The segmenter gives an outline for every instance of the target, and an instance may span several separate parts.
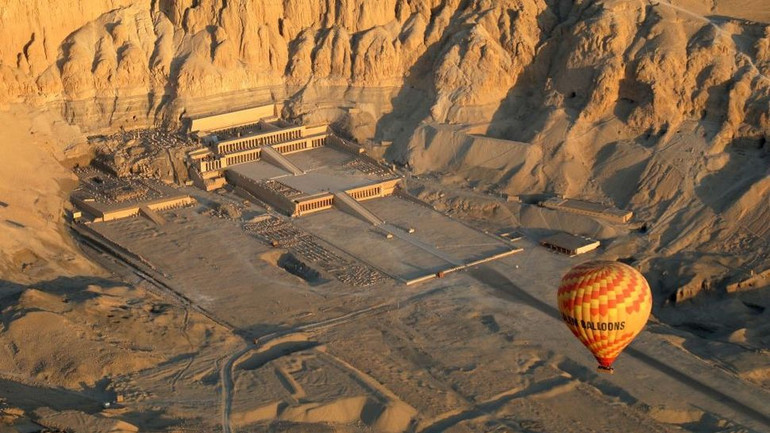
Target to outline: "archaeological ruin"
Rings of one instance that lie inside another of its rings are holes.
[[[196,219],[202,230],[212,230],[226,238],[219,224],[200,220],[200,214],[236,222],[244,236],[238,242],[260,241],[264,248],[284,249],[290,252],[295,262],[317,281],[332,278],[350,286],[367,286],[387,280],[410,285],[520,252],[521,248],[497,236],[481,232],[438,212],[406,192],[403,177],[391,168],[370,157],[357,145],[338,136],[326,125],[300,125],[280,118],[275,103],[247,109],[186,119],[187,152],[185,162],[190,180],[183,184],[166,184],[147,176],[114,176],[118,168],[102,169],[91,167],[78,169],[81,186],[72,194],[82,235],[136,257],[152,257],[160,254],[155,246],[179,243],[175,236],[195,236],[188,232]],[[150,237],[138,244],[137,233],[145,233]],[[458,235],[463,241],[456,248]]]

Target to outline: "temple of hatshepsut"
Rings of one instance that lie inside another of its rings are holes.
[[[166,185],[149,178],[120,178],[93,167],[78,169],[81,185],[72,195],[72,201],[80,211],[77,216],[80,234],[109,245],[120,245],[122,250],[131,251],[123,237],[132,237],[131,231],[115,231],[110,222],[124,218],[141,217],[153,225],[167,225],[182,213],[193,212],[213,196],[226,197],[251,210],[251,218],[244,220],[241,228],[272,247],[288,248],[297,256],[324,269],[346,268],[335,274],[341,281],[357,285],[369,285],[385,277],[410,285],[520,252],[521,248],[498,236],[481,232],[439,213],[405,191],[404,178],[389,167],[366,155],[361,147],[334,134],[327,125],[295,125],[277,117],[275,104],[270,104],[236,111],[188,119],[188,136],[192,147],[185,158],[193,188]],[[460,235],[471,247],[448,250],[451,234]],[[341,220],[349,230],[342,232],[334,228]],[[382,250],[393,250],[394,255],[377,254]]]
[[[351,155],[355,147],[331,133],[327,125],[305,126],[290,125],[275,118],[273,105],[232,112],[232,116],[220,115],[190,120],[191,130],[206,147],[191,152],[188,156],[191,164],[191,176],[197,186],[209,191],[220,187],[227,183],[250,194],[290,216],[298,216],[331,208],[335,203],[359,201],[392,195],[401,179],[377,162],[360,153]],[[197,129],[205,125],[207,130]]]

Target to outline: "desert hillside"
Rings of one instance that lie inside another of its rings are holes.
[[[108,0],[4,0],[0,6],[0,150],[5,159],[0,178],[0,423],[33,422],[78,431],[189,431],[238,428],[256,431],[491,431],[500,426],[518,431],[579,431],[571,422],[584,412],[616,417],[627,431],[762,431],[769,415],[746,401],[769,390],[770,238],[770,7],[766,0],[575,1],[563,0]],[[180,291],[169,301],[142,270],[121,268],[64,223],[77,180],[71,169],[90,163],[95,155],[121,162],[121,174],[136,175],[149,164],[167,182],[185,183],[184,147],[151,149],[142,141],[148,127],[181,132],[190,117],[275,102],[287,123],[329,123],[337,135],[359,142],[370,155],[406,177],[408,191],[441,212],[487,231],[522,230],[535,258],[514,259],[421,288],[355,291],[334,280],[328,293],[280,267],[297,257],[249,246],[238,226],[249,223],[247,211],[212,193],[187,215],[173,215],[213,245],[206,257],[192,235],[152,228],[130,239],[160,280],[209,292],[194,299]],[[550,290],[571,261],[540,251],[534,239],[561,230],[601,240],[600,258],[633,263],[647,278],[654,293],[653,322],[631,364],[641,382],[650,377],[667,384],[666,397],[627,377],[615,383],[599,378],[561,350],[568,340],[554,331],[538,341],[529,335],[527,323],[551,323]],[[541,200],[561,195],[633,211],[630,225],[538,207]],[[254,254],[219,267],[235,244]],[[179,236],[161,245],[173,254],[153,256],[152,239]],[[212,220],[239,233],[215,237]],[[576,408],[556,417],[548,415],[550,404]],[[126,398],[125,407],[101,410],[100,403]],[[604,420],[586,422],[587,430],[608,431]],[[249,275],[219,282],[220,273],[244,271]],[[545,272],[542,276],[522,275],[529,266]],[[516,365],[498,365],[501,352]]]
[[[543,130],[555,113],[561,110],[572,121],[588,124],[614,114],[636,135],[673,133],[682,122],[692,118],[709,124],[710,153],[718,153],[735,141],[757,144],[768,131],[768,63],[770,59],[769,11],[762,4],[750,5],[740,14],[731,2],[507,1],[495,2],[450,0],[439,2],[392,0],[355,2],[293,1],[258,3],[244,1],[78,2],[13,2],[3,8],[4,42],[0,55],[3,68],[3,100],[34,96],[71,101],[139,96],[154,114],[172,98],[209,96],[235,91],[274,86],[308,92],[308,88],[346,87],[352,100],[359,88],[404,88],[394,103],[424,102],[414,117],[445,123],[495,123],[491,133],[528,142]],[[376,131],[382,140],[394,131]],[[526,127],[515,123],[527,117]]]
[[[302,1],[264,2],[207,0],[198,2],[55,2],[13,2],[3,8],[4,42],[0,50],[0,100],[10,103],[22,101],[50,106],[85,131],[153,124],[179,125],[180,114],[204,113],[263,100],[288,98],[284,114],[313,121],[330,120],[343,132],[372,145],[389,145],[384,156],[418,173],[441,172],[457,181],[509,196],[549,193],[588,198],[631,209],[652,228],[646,244],[624,254],[650,260],[666,257],[692,267],[694,251],[710,271],[695,276],[677,266],[678,280],[660,281],[666,294],[682,286],[731,282],[767,268],[768,210],[768,138],[770,131],[770,9],[760,2],[634,1],[396,1],[332,2]]]

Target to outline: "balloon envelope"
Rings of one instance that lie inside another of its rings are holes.
[[[648,283],[640,272],[630,266],[619,262],[605,261],[590,261],[572,268],[562,279],[558,292],[558,304],[562,318],[570,330],[594,355],[603,369],[611,370],[611,364],[622,351],[638,334],[647,322],[652,306],[652,297]]]

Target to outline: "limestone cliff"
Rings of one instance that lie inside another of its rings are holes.
[[[77,100],[145,95],[197,97],[273,85],[331,85],[360,87],[411,86],[426,90],[431,101],[424,117],[443,123],[490,121],[504,100],[526,88],[525,102],[540,105],[540,113],[564,107],[576,121],[593,122],[611,113],[620,117],[635,131],[665,132],[687,119],[705,119],[715,124],[714,153],[720,152],[732,139],[765,136],[770,128],[769,106],[770,27],[759,22],[719,18],[686,9],[667,2],[651,4],[643,1],[477,0],[297,1],[252,2],[247,0],[66,2],[13,2],[0,12],[5,26],[0,55],[0,101],[41,94],[49,99]]]
[[[474,169],[467,177],[512,194],[547,192],[593,197],[630,207],[647,220],[675,222],[676,230],[662,233],[656,247],[670,255],[685,248],[728,243],[738,249],[746,236],[760,243],[769,236],[766,191],[770,103],[770,10],[738,11],[732,2],[584,0],[276,0],[255,2],[250,0],[56,1],[10,1],[0,9],[4,29],[0,53],[0,101],[34,100],[59,103],[67,119],[85,129],[178,120],[180,113],[230,107],[241,94],[241,101],[289,98],[286,114],[334,122],[358,139],[394,142],[387,156],[418,171]],[[431,147],[434,125],[473,125],[473,132],[518,142],[494,162],[466,157],[480,152],[479,141],[460,139]],[[437,164],[437,153],[447,151],[446,143],[455,143],[455,158]],[[707,227],[727,226],[720,235],[709,236]]]

